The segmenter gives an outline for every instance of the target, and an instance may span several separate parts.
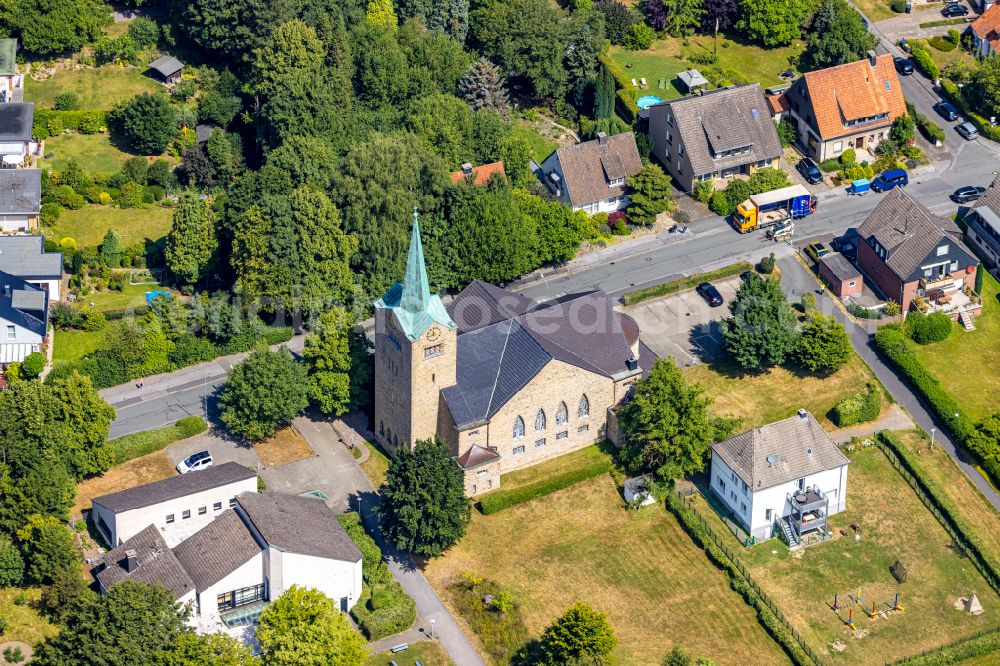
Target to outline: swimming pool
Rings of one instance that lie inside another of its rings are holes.
[[[653,105],[658,104],[663,102],[664,100],[656,96],[644,96],[637,99],[637,104],[639,109],[645,109]]]

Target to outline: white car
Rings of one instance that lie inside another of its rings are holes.
[[[211,455],[208,451],[202,451],[193,454],[176,465],[176,469],[181,475],[192,471],[209,468],[213,465],[213,459]]]

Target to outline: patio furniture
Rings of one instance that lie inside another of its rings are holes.
[[[665,89],[666,87],[666,80],[662,78],[658,80],[658,88],[661,89]]]
[[[639,85],[634,77],[633,79],[632,77],[631,82],[634,87],[639,87]]]
[[[641,78],[640,81],[642,87],[645,88],[648,86],[647,80],[645,78]]]

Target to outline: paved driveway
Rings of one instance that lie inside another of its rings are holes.
[[[883,35],[896,43],[901,39],[926,38],[938,35],[946,35],[950,29],[956,29],[961,33],[966,29],[966,24],[959,24],[921,28],[919,24],[947,20],[941,13],[943,3],[933,3],[932,8],[922,9],[914,9],[913,13],[897,15],[892,18],[877,22],[876,26]],[[970,7],[967,2],[962,2],[971,11],[965,18],[972,20],[978,16],[974,9]]]
[[[642,303],[622,309],[635,319],[639,326],[641,339],[659,357],[671,356],[681,365],[692,365],[717,357],[721,351],[721,338],[718,321],[729,314],[726,304],[712,308],[692,289]],[[732,277],[712,283],[718,288],[726,303],[732,301],[740,282],[739,277]]]
[[[250,468],[256,468],[260,461],[253,449],[220,434],[210,431],[201,435],[181,441],[168,447],[166,451],[167,456],[174,465],[194,453],[207,450],[212,454],[213,464],[217,465],[228,462],[235,462]]]

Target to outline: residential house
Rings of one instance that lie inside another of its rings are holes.
[[[985,58],[1000,54],[1000,5],[990,5],[970,26],[970,31],[973,37],[975,52],[979,57]]]
[[[468,180],[478,186],[484,186],[495,174],[506,178],[506,174],[503,162],[499,161],[475,167],[470,163],[463,163],[460,170],[449,174],[453,184],[457,184],[464,180]]]
[[[796,80],[785,94],[792,118],[797,122],[799,141],[814,159],[821,161],[838,156],[847,149],[860,149],[873,151],[879,143],[887,138],[893,121],[907,113],[904,96],[894,66],[892,55],[869,52],[866,59],[807,73]]]
[[[22,102],[23,95],[24,74],[17,74],[16,60],[17,40],[13,38],[0,39],[0,103]]]
[[[182,78],[183,63],[173,56],[165,55],[155,60],[148,65],[148,69],[159,79],[166,84],[170,84],[175,83]]]
[[[0,271],[0,330],[3,336],[0,340],[0,366],[21,361],[31,353],[40,351],[47,335],[47,319],[48,297],[45,291],[16,276]]]
[[[790,107],[787,99],[783,91],[781,92],[768,92],[766,96],[772,119],[776,125],[785,119],[790,117]]]
[[[190,603],[193,611],[188,621],[203,633],[252,624],[267,604],[293,585],[317,589],[335,601],[344,613],[362,596],[362,554],[321,498],[252,491],[239,494],[232,508],[226,508],[206,525],[171,549],[158,529],[151,524],[103,556],[93,570],[102,594],[121,581],[132,580],[164,585],[180,603]]]
[[[680,188],[691,192],[695,183],[751,173],[756,169],[774,165],[783,153],[769,107],[758,83],[719,89],[670,101],[650,107],[649,132],[654,145],[653,153]]]
[[[638,173],[642,167],[633,132],[628,132],[609,137],[600,132],[596,139],[571,146],[559,148],[543,161],[541,167],[544,181],[556,197],[576,210],[583,210],[590,214],[604,212],[608,213],[623,209],[628,205],[626,190],[626,179]]]
[[[905,314],[913,304],[934,311],[943,311],[956,320],[966,311],[973,315],[980,313],[982,307],[977,295],[972,292],[978,260],[963,242],[961,230],[949,219],[935,214],[900,188],[895,188],[888,192],[859,228],[858,266],[886,297],[900,304]]]
[[[41,171],[37,169],[0,169],[0,233],[22,233],[37,232],[39,228],[39,221],[41,190]]]
[[[60,301],[60,287],[63,274],[63,252],[45,252],[44,247],[44,238],[40,236],[18,235],[0,235],[0,271],[16,276],[42,289],[47,292],[49,303]]]
[[[92,500],[92,520],[108,544],[114,548],[151,525],[156,528],[170,545],[175,545],[209,523],[226,509],[235,507],[235,497],[244,492],[255,492],[257,488],[257,473],[233,461],[97,497]]]
[[[34,104],[13,102],[0,105],[0,153],[3,168],[14,168],[26,166],[30,155],[35,148],[32,140]]]
[[[755,540],[767,540],[779,530],[791,545],[797,545],[805,535],[827,530],[827,518],[846,509],[848,460],[809,412],[800,409],[797,415],[747,431],[712,445],[710,484],[712,492],[721,500],[738,524]]]
[[[977,250],[987,268],[994,269],[1000,268],[1000,177],[996,177],[982,197],[978,200],[964,218],[966,226],[966,237],[971,243],[972,248]]]
[[[818,263],[819,274],[826,282],[834,294],[839,298],[847,298],[861,293],[863,289],[863,280],[860,270],[839,252],[832,252],[823,256]]]

